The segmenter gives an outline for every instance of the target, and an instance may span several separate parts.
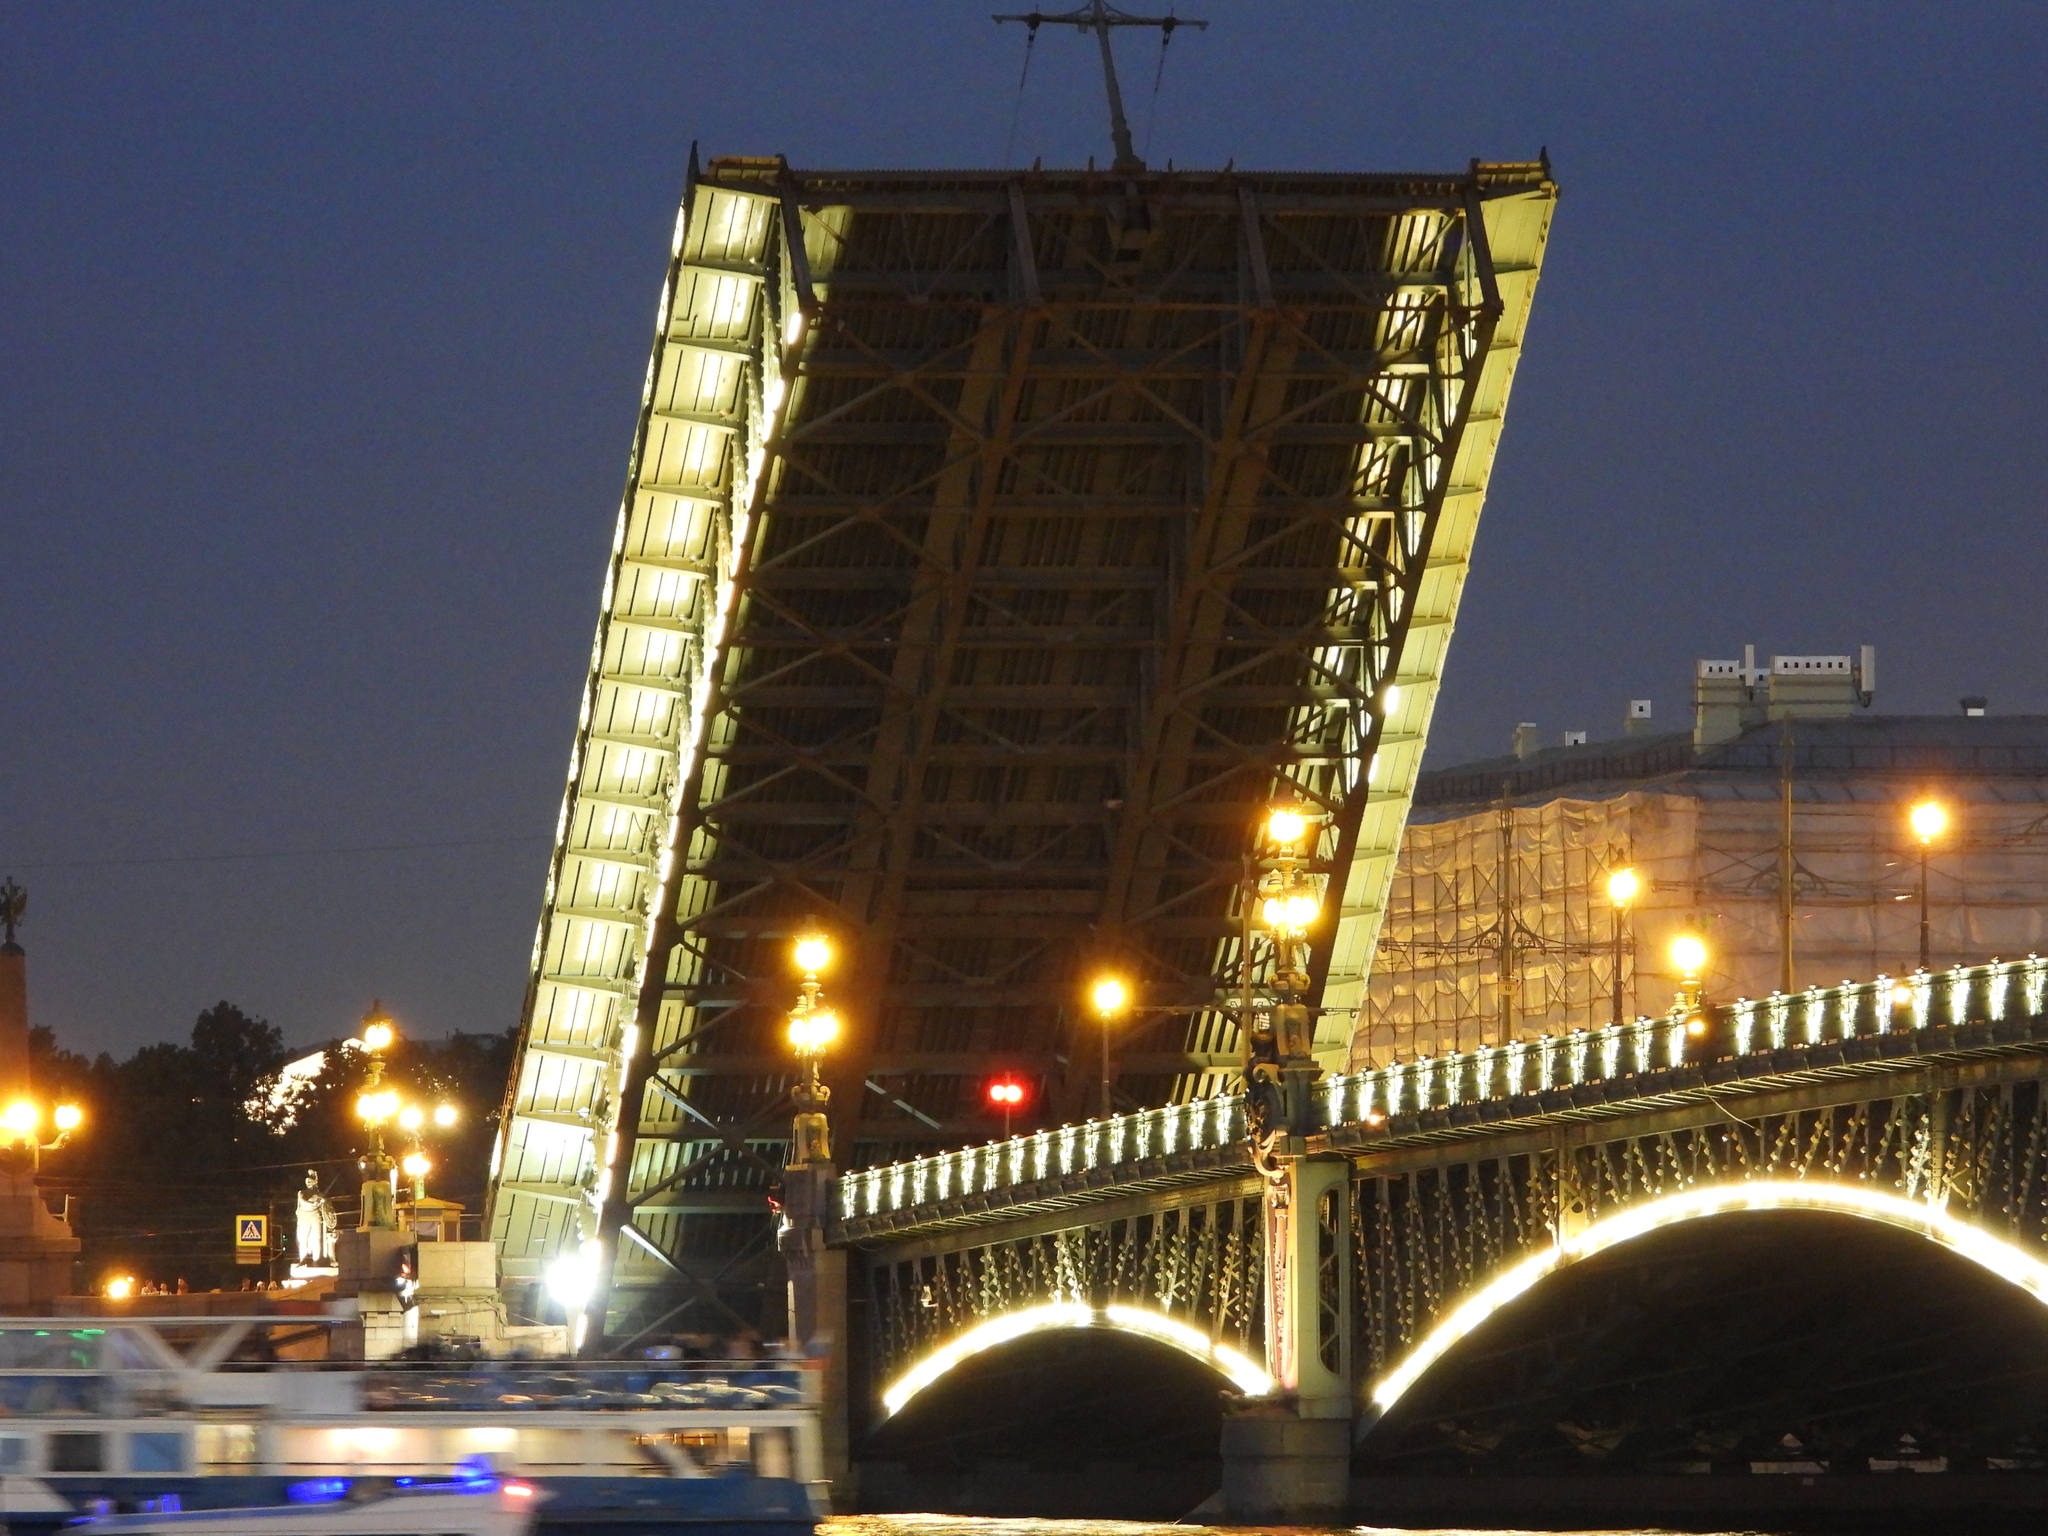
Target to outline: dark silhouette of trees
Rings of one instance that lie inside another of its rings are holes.
[[[86,1127],[68,1145],[43,1157],[41,1183],[47,1193],[73,1196],[74,1227],[84,1242],[77,1284],[95,1290],[109,1274],[132,1274],[145,1283],[187,1282],[195,1289],[232,1288],[267,1271],[234,1264],[233,1218],[244,1213],[270,1214],[274,1249],[289,1241],[296,1192],[312,1167],[349,1226],[355,1218],[367,1135],[354,1111],[368,1059],[350,1040],[328,1041],[317,1073],[279,1085],[286,1065],[313,1052],[287,1052],[277,1028],[224,1000],[197,1016],[188,1045],[166,1042],[142,1047],[125,1061],[64,1051],[45,1028],[33,1030],[31,1047],[37,1094],[44,1102],[75,1101],[86,1110]],[[401,1042],[387,1055],[386,1082],[408,1101],[456,1103],[461,1117],[453,1129],[429,1131],[425,1148],[435,1165],[428,1192],[480,1212],[489,1153],[510,1064],[514,1032]],[[386,1145],[402,1150],[407,1138],[393,1127]],[[288,1254],[269,1268],[281,1277]]]

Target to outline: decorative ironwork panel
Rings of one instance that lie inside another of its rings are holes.
[[[1099,1309],[1123,1304],[1176,1320],[1256,1358],[1262,1348],[1261,1277],[1265,1260],[1258,1198],[1232,1197],[1081,1227],[906,1259],[874,1261],[868,1272],[872,1374],[879,1388],[933,1351],[978,1325],[1043,1305],[1069,1303]]]

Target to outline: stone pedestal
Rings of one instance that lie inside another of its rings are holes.
[[[413,1298],[414,1336],[419,1343],[441,1338],[476,1339],[492,1353],[503,1343],[505,1320],[498,1294],[495,1244],[487,1242],[438,1241],[420,1240],[417,1249],[417,1290]]]
[[[412,1233],[382,1228],[359,1228],[337,1234],[335,1255],[339,1272],[329,1295],[337,1299],[353,1298],[357,1304],[357,1322],[335,1329],[335,1353],[343,1358],[388,1359],[416,1342],[413,1311],[405,1306],[400,1289],[402,1254],[413,1243]]]
[[[847,1366],[847,1254],[826,1245],[824,1236],[836,1184],[836,1170],[831,1163],[815,1162],[785,1168],[783,1194],[786,1226],[778,1239],[789,1277],[789,1333],[824,1369],[820,1430],[823,1470],[833,1489],[833,1504],[850,1510],[852,1495]]]
[[[1272,1522],[1293,1525],[1336,1525],[1342,1521],[1348,1494],[1352,1431],[1349,1418],[1304,1418],[1278,1409],[1225,1417],[1222,1428],[1222,1480],[1219,1501],[1226,1518],[1236,1522]]]
[[[73,1265],[81,1246],[66,1218],[53,1214],[37,1191],[32,1174],[26,1177],[0,1175],[0,1308],[15,1312],[49,1308],[56,1297],[73,1293]]]

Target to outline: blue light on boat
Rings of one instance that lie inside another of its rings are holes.
[[[286,1490],[288,1501],[299,1504],[318,1504],[341,1501],[347,1497],[351,1486],[349,1479],[326,1478],[306,1480],[290,1484]]]

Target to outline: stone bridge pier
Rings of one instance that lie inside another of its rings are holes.
[[[2048,1303],[2048,960],[2030,958],[1729,1005],[1316,1080],[1311,1127],[1251,1138],[1236,1094],[1056,1128],[936,1156],[828,1176],[791,1205],[785,1245],[806,1328],[844,1343],[837,1407],[852,1445],[971,1358],[1044,1329],[1103,1330],[1139,1335],[1203,1362],[1230,1396],[1216,1514],[1307,1523],[1365,1514],[1349,1481],[1352,1453],[1397,1402],[1486,1321],[1568,1266],[1674,1223],[1751,1211],[1820,1212],[1871,1220],[1928,1239]]]

